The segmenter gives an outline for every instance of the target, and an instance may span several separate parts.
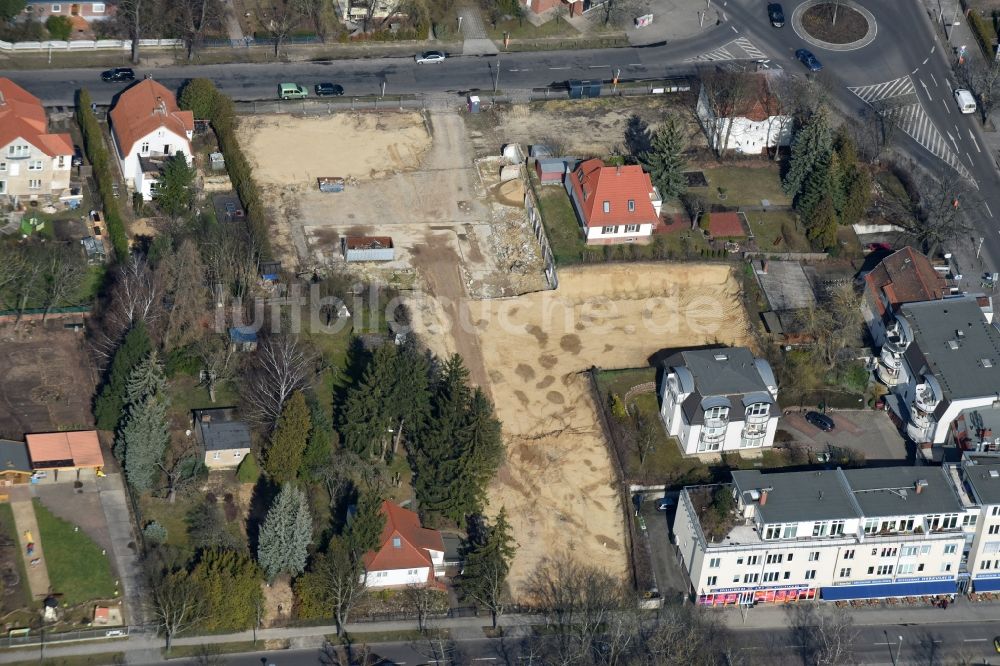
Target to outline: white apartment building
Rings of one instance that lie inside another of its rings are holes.
[[[685,488],[681,493],[673,526],[674,540],[690,579],[691,590],[700,604],[710,605],[792,601],[802,599],[843,600],[957,594],[965,549],[977,528],[979,507],[962,501],[948,471],[940,467],[893,467],[860,469],[773,473],[733,471],[731,484]],[[735,508],[720,520],[712,502],[717,492],[730,497]]]
[[[980,517],[967,545],[967,563],[962,571],[963,583],[960,589],[971,592],[987,592],[1000,591],[1000,458],[995,454],[966,454],[960,464],[947,467],[958,489],[964,504],[979,511]],[[963,584],[967,578],[968,585]]]
[[[765,448],[772,446],[779,416],[777,405],[777,383],[767,360],[755,358],[747,348],[724,348],[720,349],[682,351],[666,359],[660,388],[661,418],[668,433],[678,438],[682,451],[686,454]]]
[[[972,438],[963,439],[962,433],[975,426],[966,425],[966,421],[981,421],[985,412],[993,411],[1000,402],[1000,332],[992,323],[992,303],[988,297],[965,296],[940,300],[905,304],[900,307],[893,323],[888,327],[884,343],[880,349],[877,377],[892,390],[890,405],[906,423],[906,433],[917,445],[942,445],[951,439],[957,443],[971,442]],[[967,448],[985,448],[978,444]]]

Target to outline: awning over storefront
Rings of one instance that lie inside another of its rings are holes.
[[[952,594],[957,594],[957,585],[955,580],[947,580],[943,581],[909,582],[871,585],[852,585],[828,587],[822,588],[821,596],[823,600],[829,601],[859,599],[869,599],[895,597]]]
[[[986,579],[972,579],[973,592],[987,592],[1000,591],[1000,578],[990,578]]]

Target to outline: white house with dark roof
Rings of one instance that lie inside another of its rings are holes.
[[[668,434],[678,438],[682,451],[687,454],[766,448],[772,446],[779,415],[777,404],[777,384],[772,369],[766,360],[757,358],[746,348],[739,347],[678,352],[667,359],[660,388],[661,417]]]
[[[236,468],[251,451],[251,437],[249,424],[239,419],[235,407],[224,408],[194,410],[193,415],[194,427],[197,439],[202,448],[204,464],[211,469]]]
[[[732,483],[686,488],[681,492],[673,525],[674,541],[690,580],[690,588],[700,605],[729,605],[817,599],[828,601],[950,595],[958,594],[966,563],[964,554],[980,522],[981,508],[963,500],[949,470],[934,466],[901,466],[884,468],[765,473],[756,470],[732,471]],[[731,496],[733,508],[720,522],[713,501],[717,493]]]

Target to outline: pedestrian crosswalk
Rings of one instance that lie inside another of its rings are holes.
[[[766,54],[758,48],[747,37],[740,37],[729,42],[718,48],[700,55],[685,59],[685,62],[709,62],[733,60],[758,60],[766,58]]]
[[[971,178],[971,175],[960,159],[954,137],[945,138],[927,114],[917,95],[913,81],[909,75],[888,81],[865,86],[847,87],[850,91],[870,106],[878,104],[879,112],[885,115],[893,125],[909,136],[921,146],[956,170],[962,177]]]

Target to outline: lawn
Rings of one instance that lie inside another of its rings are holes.
[[[11,544],[9,553],[5,553],[5,559],[10,559],[16,561],[15,565],[20,575],[20,582],[14,589],[4,589],[2,608],[5,612],[32,607],[32,601],[27,582],[27,575],[23,559],[19,553],[20,539],[16,529],[12,509],[9,503],[0,503],[0,535],[7,538]],[[6,618],[9,623],[11,618]]]
[[[82,531],[75,531],[74,525],[53,515],[39,500],[34,499],[34,507],[52,589],[63,594],[61,602],[71,606],[95,599],[112,599],[116,592],[109,556],[102,554],[102,549]]]
[[[554,18],[537,27],[526,19],[513,19],[497,22],[494,26],[485,21],[487,33],[490,39],[501,41],[505,33],[509,33],[511,40],[559,37],[582,37],[581,33],[569,23],[561,18]]]
[[[779,163],[769,163],[758,166],[743,166],[729,165],[700,169],[704,174],[708,182],[708,187],[699,187],[689,188],[689,192],[702,194],[709,205],[720,204],[731,207],[761,206],[761,201],[766,199],[773,205],[791,205],[791,200],[782,190]],[[718,188],[725,188],[726,199],[719,199]],[[692,166],[691,170],[698,170]]]
[[[173,504],[165,500],[144,495],[139,498],[139,502],[143,523],[155,521],[165,528],[167,535],[166,544],[183,549],[190,549],[189,539],[188,541],[186,516],[195,503],[194,498],[180,492]]]
[[[168,393],[170,400],[170,414],[174,422],[180,426],[189,427],[193,409],[228,407],[238,403],[238,395],[233,385],[228,382],[220,382],[216,388],[216,400],[214,404],[210,399],[207,388],[194,376],[177,374],[168,382]]]
[[[798,223],[795,213],[789,210],[763,212],[751,211],[745,213],[751,229],[755,236],[757,245],[761,252],[810,252],[811,248],[802,228]]]
[[[170,659],[190,658],[193,663],[207,663],[224,662],[217,655],[253,652],[263,648],[263,639],[257,643],[250,641],[242,641],[222,643],[191,645],[173,645],[169,652],[160,650],[164,657]],[[278,649],[273,646],[273,641],[269,641],[268,649]]]
[[[19,650],[6,653],[12,655],[19,656],[23,653],[26,659],[22,661],[11,661],[6,663],[10,666],[106,666],[110,664],[125,664],[125,652],[108,652],[92,654],[85,654],[65,656],[41,660],[37,658],[38,651],[36,647],[31,649]]]
[[[538,208],[557,265],[568,265],[580,263],[585,253],[589,251],[583,239],[580,224],[565,189],[559,185],[551,185],[541,186],[533,172],[528,174],[538,199]]]

